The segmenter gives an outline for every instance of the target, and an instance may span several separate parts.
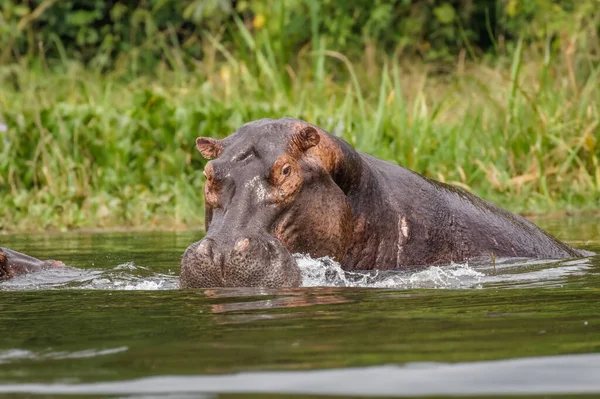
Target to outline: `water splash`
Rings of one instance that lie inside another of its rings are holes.
[[[126,262],[108,270],[102,269],[78,269],[74,268],[58,269],[52,269],[17,277],[4,283],[0,284],[0,290],[71,289],[112,290],[162,290],[177,289],[179,285],[177,276],[168,275],[154,272],[146,267],[136,265],[132,262]]]
[[[154,272],[148,268],[143,266],[137,266],[132,262],[122,263],[111,270],[102,272],[98,275],[95,275],[88,279],[74,283],[70,282],[63,288],[112,290],[161,290],[174,289],[178,288],[178,277]]]
[[[470,289],[493,288],[553,287],[560,286],[570,278],[586,275],[591,266],[590,258],[572,260],[500,259],[493,264],[488,261],[473,262],[440,266],[430,266],[423,269],[376,271],[344,271],[340,264],[327,257],[314,259],[307,255],[295,254],[294,256],[301,270],[304,287],[348,287],[406,289]],[[179,288],[178,276],[158,273],[147,267],[138,265],[133,262],[126,262],[109,269],[82,269],[70,268],[49,270],[15,278],[0,285],[0,291],[64,289],[114,290],[170,290]]]
[[[480,283],[485,274],[473,269],[467,264],[454,264],[442,267],[436,266],[431,266],[419,271],[346,271],[342,269],[340,264],[327,257],[314,259],[306,255],[294,255],[303,275],[303,286],[309,287],[322,286],[408,289],[423,288],[448,289],[481,288]]]
[[[303,286],[310,287],[321,286],[378,288],[407,289],[466,289],[499,288],[554,287],[562,286],[567,280],[579,277],[583,278],[593,265],[589,258],[563,260],[549,259],[505,258],[498,259],[493,264],[486,260],[473,261],[462,264],[453,264],[442,266],[430,266],[423,269],[410,270],[368,271],[344,271],[338,263],[329,258],[313,259],[306,255],[295,255],[303,276]]]

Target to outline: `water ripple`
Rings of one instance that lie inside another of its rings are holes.
[[[74,384],[56,383],[52,384],[34,383],[0,385],[0,393],[105,395],[112,394],[151,394],[158,398],[162,394],[252,393],[307,394],[354,396],[366,395],[373,396],[495,395],[588,394],[600,393],[600,354],[580,354],[464,363],[441,363],[427,362],[380,366],[301,371],[243,372],[238,374],[183,376],[162,376],[123,381]]]
[[[0,364],[5,364],[23,360],[42,360],[53,359],[57,360],[62,359],[76,359],[89,358],[101,356],[111,355],[122,352],[127,351],[129,347],[124,346],[120,347],[99,350],[95,349],[89,349],[71,352],[65,351],[54,351],[50,350],[38,352],[34,352],[29,350],[19,349],[12,349],[0,351]]]

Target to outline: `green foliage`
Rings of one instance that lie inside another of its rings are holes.
[[[484,53],[495,55],[501,54],[520,37],[527,43],[560,46],[561,34],[578,32],[596,52],[600,51],[597,39],[600,23],[598,0],[480,0],[360,0],[354,1],[322,0],[272,0],[252,1],[210,0],[147,0],[136,2],[105,0],[32,0],[25,2],[6,0],[0,14],[0,62],[9,62],[24,56],[41,56],[49,60],[79,60],[102,70],[112,69],[115,65],[128,64],[134,59],[133,68],[152,69],[163,59],[169,57],[167,48],[176,47],[180,49],[181,62],[189,64],[204,57],[204,50],[210,36],[218,39],[225,48],[235,51],[237,44],[237,21],[242,21],[254,36],[265,30],[287,58],[310,43],[314,50],[328,48],[352,57],[360,55],[365,47],[374,43],[387,51],[418,55],[427,60],[452,60],[463,50],[467,50],[472,58]],[[316,35],[322,40],[318,43],[313,41]]]
[[[117,76],[104,76],[76,67],[64,73],[34,71],[23,68],[4,69],[0,89],[0,120],[5,127],[0,134],[0,191],[0,220],[4,229],[32,229],[90,227],[119,225],[146,226],[193,226],[202,222],[202,161],[193,144],[198,135],[225,137],[246,121],[267,117],[293,116],[303,118],[345,138],[359,149],[466,189],[517,211],[545,211],[563,208],[598,207],[600,196],[600,146],[598,142],[600,113],[600,67],[572,87],[560,63],[546,65],[523,61],[522,48],[514,54],[512,71],[473,66],[468,75],[457,75],[449,81],[407,68],[387,59],[373,76],[367,65],[345,61],[351,78],[336,84],[328,71],[337,58],[325,57],[323,83],[314,80],[312,59],[299,58],[295,71],[280,69],[269,55],[270,41],[246,43],[247,57],[186,72],[160,69],[156,77],[124,82]],[[215,51],[227,52],[216,44]]]
[[[475,2],[411,1],[370,3],[369,13],[361,13],[368,3],[297,0],[229,3],[221,1],[144,1],[134,10],[123,2],[34,0],[26,3],[9,0],[1,11],[0,38],[5,61],[0,70],[0,229],[30,230],[114,226],[194,226],[202,223],[202,160],[193,145],[197,135],[224,137],[245,122],[259,118],[291,116],[310,121],[345,138],[359,149],[476,193],[514,211],[534,212],[600,207],[600,77],[598,32],[599,10],[586,0],[561,5],[563,22],[545,13],[546,35],[538,40],[539,15],[523,1],[493,2],[497,15],[526,25],[519,41],[500,40],[498,24],[507,32],[516,28],[492,15],[476,19],[487,31],[497,58],[472,63],[458,56],[459,63],[409,63],[388,47],[411,48],[426,58],[443,58],[464,48],[476,59],[483,46],[467,21]],[[411,9],[411,19],[396,12]],[[535,0],[540,7],[551,2]]]
[[[5,0],[5,5],[0,16],[4,28],[0,30],[0,47],[4,49],[3,57],[5,61],[15,56],[18,58],[24,54],[42,56],[50,59],[60,57],[82,61],[102,69],[112,66],[118,56],[133,51],[149,66],[153,66],[161,54],[167,44],[171,45],[181,40],[192,40],[202,28],[216,31],[220,26],[223,18],[232,12],[229,1],[223,0],[148,0],[135,5],[126,2],[102,0],[33,0],[25,4],[15,0]],[[186,46],[187,53],[192,56],[200,56],[200,45]]]

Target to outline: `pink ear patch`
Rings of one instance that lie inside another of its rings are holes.
[[[220,154],[222,150],[222,145],[220,141],[213,138],[207,137],[198,137],[196,140],[196,146],[198,150],[204,158],[210,159],[217,158]]]

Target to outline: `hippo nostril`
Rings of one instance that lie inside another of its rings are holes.
[[[244,250],[248,247],[250,242],[248,242],[250,241],[246,238],[242,239],[239,239],[236,243],[234,247],[235,250],[239,252],[243,251]]]
[[[212,249],[210,244],[211,243],[205,240],[200,243],[196,249],[196,251],[200,256],[207,257],[211,257],[212,253]]]

